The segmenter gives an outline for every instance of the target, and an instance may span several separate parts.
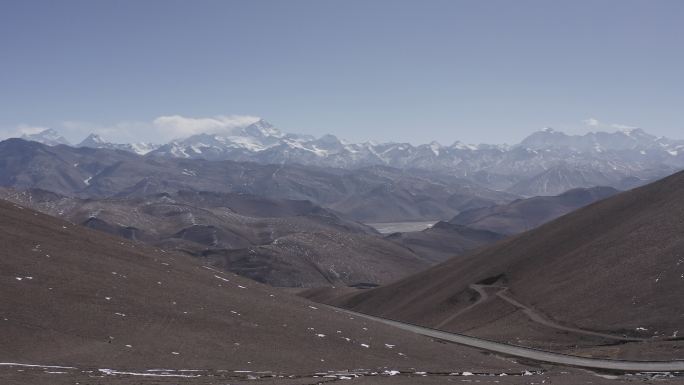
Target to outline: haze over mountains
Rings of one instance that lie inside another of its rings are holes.
[[[255,123],[234,129],[224,134],[198,134],[158,146],[145,143],[131,144],[110,144],[96,136],[87,138],[79,146],[101,148],[120,149],[150,156],[193,159],[247,161],[265,164],[299,164],[351,169],[380,165],[403,169],[416,169],[458,176],[495,190],[505,190],[522,196],[555,195],[576,187],[610,186],[620,189],[628,189],[669,174],[684,167],[684,141],[653,136],[640,129],[627,129],[611,133],[598,132],[581,135],[568,135],[548,128],[532,134],[516,145],[497,145],[493,144],[467,145],[457,141],[450,145],[435,143],[416,145],[406,143],[349,143],[330,134],[317,138],[311,136],[283,133],[265,120],[260,120]],[[25,138],[52,145],[65,143],[53,129],[42,133]]]

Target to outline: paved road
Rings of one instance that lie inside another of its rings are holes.
[[[550,352],[490,341],[468,336],[441,331],[368,315],[340,308],[329,306],[335,310],[382,323],[415,333],[472,347],[512,356],[525,358],[537,361],[562,365],[596,369],[604,369],[631,372],[684,372],[684,361],[628,361],[580,357]]]

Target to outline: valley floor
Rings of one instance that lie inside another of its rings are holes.
[[[437,220],[430,221],[421,221],[399,222],[373,223],[367,223],[365,224],[374,228],[382,234],[388,234],[398,232],[410,232],[421,231],[429,228],[437,222]]]

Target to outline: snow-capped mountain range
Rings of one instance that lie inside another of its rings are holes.
[[[213,160],[246,160],[264,163],[285,163],[289,162],[350,168],[371,165],[384,165],[402,168],[409,167],[435,170],[460,169],[476,172],[481,168],[477,162],[488,162],[488,158],[505,156],[541,158],[549,157],[539,154],[543,152],[562,153],[564,157],[573,154],[580,154],[584,157],[594,157],[603,158],[633,152],[634,161],[677,162],[678,157],[684,154],[684,142],[651,135],[640,129],[623,130],[611,133],[599,132],[582,135],[569,135],[549,128],[533,133],[516,146],[488,144],[470,145],[457,141],[450,145],[442,145],[434,141],[428,144],[414,145],[407,143],[376,143],[372,142],[350,143],[331,135],[325,135],[319,138],[310,136],[283,133],[264,120],[255,123],[226,135],[220,134],[199,134],[181,140],[173,141],[154,150],[150,155]]]
[[[283,133],[265,120],[260,121],[220,134],[202,133],[160,145],[146,143],[128,144],[112,144],[93,133],[76,146],[122,150],[148,156],[216,160],[250,161],[266,164],[280,164],[289,163],[350,169],[378,165],[425,170],[464,177],[498,190],[510,189],[521,195],[545,195],[561,193],[569,188],[602,185],[626,188],[669,173],[684,167],[684,140],[675,140],[651,135],[639,128],[614,132],[594,132],[581,135],[570,135],[548,128],[535,132],[516,145],[466,144],[457,141],[450,145],[442,145],[436,142],[418,145],[406,143],[350,143],[330,134],[320,137]],[[68,143],[54,129],[24,138],[52,145]]]
[[[106,141],[99,135],[92,133],[86,138],[74,147],[103,148],[108,149],[129,151],[140,155],[144,155],[160,147],[154,144],[142,142],[134,143],[127,143],[119,144]],[[58,131],[49,128],[38,133],[26,135],[22,135],[21,139],[37,142],[52,146],[59,145],[64,145],[73,146],[67,139],[60,135]]]
[[[76,146],[78,147],[101,148],[120,150],[129,151],[140,155],[144,155],[160,147],[159,145],[143,142],[118,144],[107,142],[100,136],[96,134],[91,134]]]

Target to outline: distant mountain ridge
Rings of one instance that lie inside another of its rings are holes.
[[[578,188],[570,190],[556,196],[541,196],[525,199],[521,199],[505,204],[479,208],[463,211],[449,221],[451,224],[466,226],[472,229],[484,230],[507,235],[517,234],[530,230],[559,217],[592,203],[609,197],[620,192],[612,187],[593,187],[591,188]]]
[[[516,145],[494,145],[490,144],[470,145],[457,141],[450,145],[442,145],[436,142],[418,145],[407,143],[350,143],[330,134],[320,137],[283,133],[264,119],[223,133],[202,133],[162,145],[142,144],[112,144],[93,134],[80,143],[79,147],[103,148],[123,150],[153,157],[168,158],[245,161],[267,164],[296,164],[352,169],[378,165],[443,173],[465,178],[496,190],[504,190],[523,196],[556,195],[573,188],[604,185],[622,189],[632,188],[672,173],[684,168],[684,141],[653,136],[638,128],[611,132],[592,132],[582,135],[569,135],[549,128],[533,133]],[[66,143],[53,129],[24,138],[50,145]]]
[[[141,155],[144,155],[158,148],[159,145],[144,142],[130,143],[112,143],[107,141],[99,135],[94,133],[90,134],[79,143],[74,145],[56,130],[49,128],[40,132],[32,134],[24,134],[19,138],[29,141],[33,141],[50,146],[63,145],[75,147],[98,148],[127,151]]]
[[[121,197],[140,197],[157,193],[173,193],[182,190],[243,193],[278,199],[308,200],[343,214],[349,219],[392,222],[448,219],[465,209],[503,203],[515,199],[514,195],[485,188],[474,182],[448,175],[378,166],[351,170],[290,164],[284,165],[267,165],[245,162],[141,156],[125,151],[63,146],[52,147],[19,139],[0,141],[0,186],[20,189],[37,188],[65,195],[86,198]],[[375,202],[382,202],[382,207],[376,207]]]
[[[150,143],[143,142],[118,144],[108,142],[99,135],[92,133],[76,146],[77,147],[100,148],[126,151],[135,153],[140,155],[144,155],[158,148],[160,146]]]

